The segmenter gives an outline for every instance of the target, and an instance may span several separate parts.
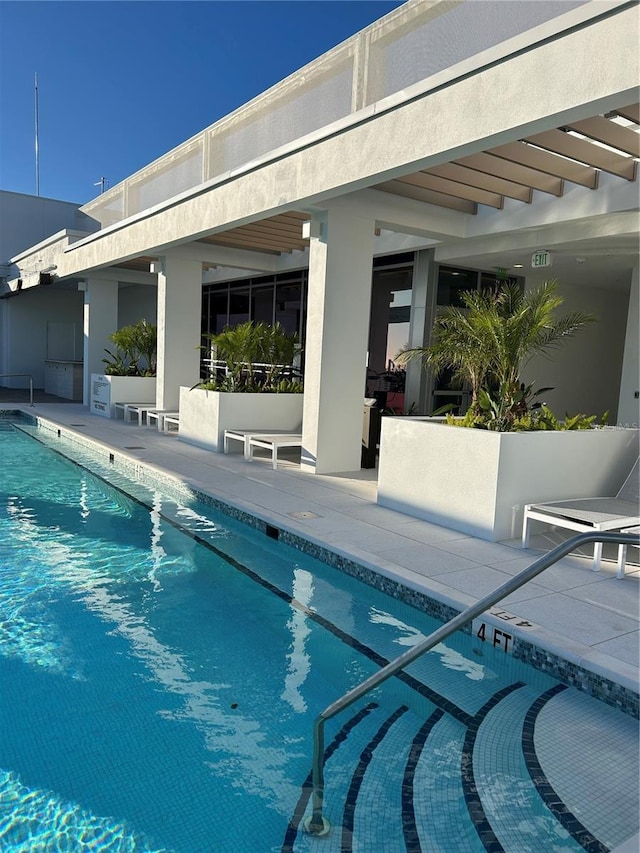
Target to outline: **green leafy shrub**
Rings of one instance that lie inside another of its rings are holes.
[[[208,336],[215,361],[224,362],[224,371],[214,372],[210,379],[195,386],[209,390],[249,393],[302,393],[304,384],[292,365],[298,350],[298,338],[296,334],[288,334],[280,324],[271,325],[249,321],[232,328],[227,326],[221,333]]]
[[[525,386],[520,378],[522,370],[534,355],[545,354],[596,319],[593,315],[575,311],[557,318],[556,311],[564,301],[557,293],[558,281],[550,281],[525,294],[516,283],[504,281],[494,290],[462,292],[463,308],[450,306],[442,309],[435,321],[431,346],[407,349],[398,356],[402,362],[417,358],[437,374],[450,369],[455,381],[471,388],[471,403],[465,418],[451,419],[460,425],[499,431],[530,429],[551,429],[549,414],[544,421],[532,416],[543,404],[536,399],[551,388],[544,388],[534,392],[533,385]],[[444,413],[448,407],[442,407],[436,414]]]
[[[605,412],[597,423],[597,416],[579,413],[572,416],[566,414],[563,420],[558,419],[546,405],[542,404],[539,408],[529,411],[513,420],[508,431],[557,431],[590,429],[596,426],[606,426],[608,419],[608,412]],[[449,413],[446,417],[447,423],[454,426],[469,427],[484,429],[495,429],[491,424],[485,413],[479,415],[470,409],[462,418]]]
[[[106,375],[139,376],[152,377],[156,375],[157,341],[157,327],[146,320],[142,319],[136,323],[125,326],[110,335],[110,340],[116,345],[115,353],[105,348],[108,358],[103,358]]]

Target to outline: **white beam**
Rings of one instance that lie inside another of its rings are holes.
[[[399,196],[373,189],[365,189],[318,204],[320,209],[349,209],[356,213],[366,213],[375,220],[375,226],[381,228],[425,238],[438,239],[463,238],[467,231],[469,215],[461,212],[431,205],[412,199]]]
[[[278,268],[279,256],[262,252],[237,249],[194,241],[176,246],[163,253],[187,260],[198,261],[204,263],[262,272],[275,272]]]
[[[472,258],[481,255],[488,255],[515,249],[536,249],[541,247],[550,248],[557,245],[605,237],[620,238],[627,235],[635,240],[637,246],[638,222],[638,212],[630,211],[580,220],[553,224],[527,230],[517,230],[496,234],[486,234],[462,241],[457,241],[437,246],[435,250],[436,262],[461,261],[466,257]]]

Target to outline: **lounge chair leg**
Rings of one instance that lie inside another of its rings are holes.
[[[521,547],[524,549],[528,548],[529,544],[529,519],[526,514],[526,509],[523,523],[522,540]]]
[[[625,577],[625,569],[626,559],[627,545],[619,545],[616,578],[621,579]]]
[[[601,562],[603,545],[601,541],[594,543],[593,559],[593,563],[592,570],[597,573],[600,569],[600,564]]]

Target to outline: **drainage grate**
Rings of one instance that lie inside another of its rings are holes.
[[[72,423],[68,425],[71,427],[84,427],[87,425],[82,423],[77,423],[77,424]]]
[[[295,512],[288,513],[289,516],[294,518],[303,519],[316,518],[320,518],[324,516],[322,516],[310,511],[299,511]]]
[[[143,446],[142,446],[126,446],[122,449],[129,450],[143,450],[147,448]]]

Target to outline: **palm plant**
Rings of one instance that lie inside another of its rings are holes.
[[[554,314],[564,301],[557,293],[558,281],[544,282],[538,289],[523,293],[517,284],[505,281],[494,291],[467,291],[462,294],[463,308],[445,307],[435,321],[431,346],[406,350],[400,355],[404,361],[418,358],[436,374],[449,368],[457,381],[471,385],[471,399],[468,422],[496,430],[511,430],[516,419],[527,414],[534,398],[549,388],[541,389],[534,393],[531,385],[525,387],[520,374],[533,356],[547,353],[595,319],[593,315],[573,311],[559,318]]]
[[[285,378],[291,374],[291,368],[297,348],[297,335],[287,333],[279,323],[272,326],[267,324],[249,321],[233,328],[227,327],[220,333],[209,336],[210,343],[217,359],[225,363],[226,373],[224,378],[205,383],[206,387],[220,390],[252,392],[269,391],[297,391],[302,389],[299,382],[290,382]]]
[[[452,370],[452,380],[460,385],[468,383],[471,390],[471,407],[476,408],[479,391],[486,384],[491,371],[493,356],[493,350],[490,326],[485,320],[492,310],[494,302],[494,296],[486,292],[466,291],[460,295],[465,308],[450,306],[443,307],[434,324],[431,346],[404,350],[397,358],[402,362],[419,359],[437,375],[446,370]]]
[[[146,376],[156,376],[157,340],[157,327],[146,320],[142,319],[136,323],[122,327],[110,335],[110,340],[114,343],[116,348],[115,353],[105,349],[109,357],[102,360],[106,364],[105,373],[113,375]]]

